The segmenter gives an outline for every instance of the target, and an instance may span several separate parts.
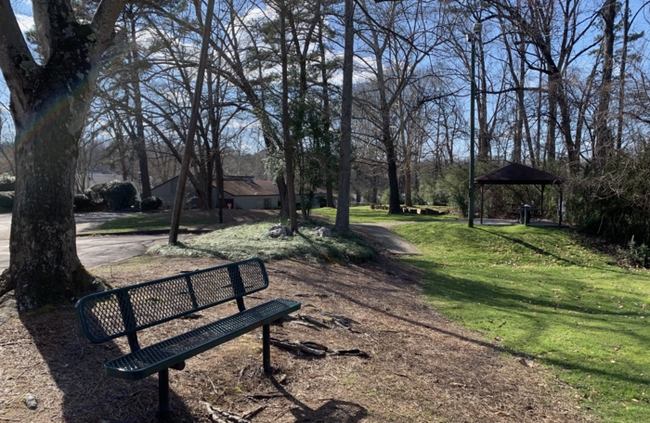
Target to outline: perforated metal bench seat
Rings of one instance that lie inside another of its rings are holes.
[[[149,346],[109,361],[105,365],[106,373],[110,376],[126,379],[140,379],[180,363],[189,358],[244,334],[254,329],[272,322],[290,313],[300,309],[300,302],[286,299],[278,298],[209,324],[172,338]]]

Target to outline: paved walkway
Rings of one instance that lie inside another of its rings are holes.
[[[167,242],[169,234],[160,234],[156,235],[130,235],[108,236],[79,236],[76,243],[78,256],[84,266],[89,269],[111,263],[120,260],[143,254],[153,245]],[[77,233],[83,233],[94,229],[103,222],[134,213],[116,212],[99,212],[91,213],[75,214]],[[0,214],[0,272],[9,266],[9,238],[11,219],[11,214]],[[185,234],[179,234],[179,240],[186,239],[193,235]]]
[[[391,227],[396,225],[417,222],[384,222],[380,223],[358,223],[350,224],[351,229],[360,231],[372,237],[385,246],[388,251],[395,254],[399,254],[412,255],[421,254],[421,251],[405,239],[390,230]]]
[[[514,226],[521,224],[517,221],[509,219],[500,219],[484,218],[482,226]],[[544,220],[542,221],[534,221],[530,222],[528,226],[541,227],[545,227],[552,226],[556,227],[569,228],[565,225],[558,225],[558,223],[553,221]],[[467,223],[468,219],[458,219],[460,220],[446,221],[447,222],[462,222]],[[474,219],[474,224],[479,226],[481,225],[479,217]]]

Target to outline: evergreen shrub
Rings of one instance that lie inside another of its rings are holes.
[[[16,191],[15,190],[15,176],[12,176],[7,173],[4,173],[0,175],[0,192]]]
[[[14,191],[3,191],[1,192],[0,193],[0,209],[11,209],[13,208],[14,198]]]
[[[157,210],[160,209],[163,203],[162,199],[158,198],[159,197],[151,196],[153,197],[144,198],[140,204],[140,209],[143,211]]]

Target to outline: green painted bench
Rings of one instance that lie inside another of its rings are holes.
[[[159,401],[158,416],[166,420],[170,414],[168,368],[182,370],[185,366],[185,360],[262,326],[263,330],[263,367],[265,372],[270,372],[270,329],[269,324],[301,308],[301,302],[279,298],[246,309],[243,300],[245,296],[268,287],[268,278],[262,259],[246,260],[90,295],[79,300],[75,307],[77,320],[84,336],[90,342],[99,343],[123,336],[127,337],[131,352],[106,362],[104,366],[107,375],[118,378],[136,380],[158,373],[159,381]],[[237,302],[239,312],[182,334],[145,347],[140,347],[137,336],[138,331],[233,300]]]

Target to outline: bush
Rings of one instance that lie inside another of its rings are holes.
[[[144,198],[140,204],[140,209],[143,211],[156,210],[160,209],[163,203],[162,199],[158,198],[159,197],[151,196],[153,197]]]
[[[14,191],[2,191],[4,192],[0,192],[0,208],[3,209],[11,209],[13,208],[14,198]]]
[[[627,155],[623,152],[611,163],[593,163],[585,166],[583,175],[574,176],[565,185],[566,210],[569,220],[578,225],[579,230],[595,235],[602,236],[622,245],[629,243],[634,235],[636,243],[650,245],[650,239],[650,170],[650,147],[646,150]]]
[[[15,191],[15,177],[10,175],[6,173],[4,173],[0,175],[0,192],[2,192]]]
[[[424,202],[429,205],[445,206],[448,205],[448,196],[446,192],[443,187],[441,181],[428,180],[421,184],[418,190],[417,196]]]
[[[447,174],[442,182],[442,186],[447,196],[449,205],[462,214],[463,217],[467,217],[468,209],[468,192],[469,168],[466,164],[462,166],[456,166],[449,168]]]
[[[93,203],[91,199],[87,196],[84,194],[78,194],[74,196],[74,207],[76,211],[87,211],[92,209],[93,207]]]
[[[636,243],[633,235],[631,239],[628,243],[628,249],[619,249],[618,253],[622,260],[622,261],[631,266],[637,266],[646,267],[650,266],[650,247],[644,243],[639,246]]]
[[[86,194],[92,201],[94,205],[100,205],[104,204],[110,210],[119,210],[129,208],[135,204],[137,191],[131,182],[127,181],[119,181],[115,180],[104,184],[95,185],[88,190]]]

